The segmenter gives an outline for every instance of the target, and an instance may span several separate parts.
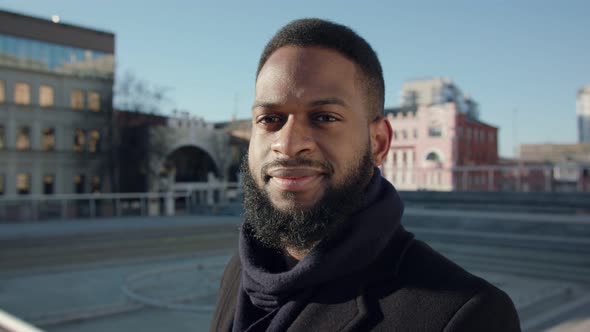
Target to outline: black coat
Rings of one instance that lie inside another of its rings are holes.
[[[520,331],[519,320],[511,299],[502,291],[482,279],[467,272],[400,228],[384,252],[368,269],[341,279],[332,281],[317,289],[307,305],[293,322],[287,331],[435,331],[439,332],[462,331]],[[222,278],[217,307],[212,320],[210,331],[231,331],[240,283],[241,267],[237,254],[230,260]]]

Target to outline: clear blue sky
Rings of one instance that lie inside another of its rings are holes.
[[[174,108],[186,110],[209,121],[229,120],[234,111],[238,118],[249,118],[256,64],[262,48],[275,31],[290,20],[305,17],[320,17],[348,25],[368,40],[377,52],[382,62],[386,84],[386,106],[397,106],[402,82],[408,79],[431,76],[450,77],[465,93],[469,93],[480,105],[482,120],[500,128],[500,154],[507,157],[514,153],[515,135],[518,143],[575,143],[576,136],[575,100],[577,89],[590,82],[590,1],[391,1],[218,1],[141,1],[105,0],[101,1],[65,0],[0,0],[0,8],[47,18],[59,14],[64,22],[110,31],[116,34],[117,76],[129,71],[151,83],[169,89],[168,95],[171,101],[165,105],[164,114]]]

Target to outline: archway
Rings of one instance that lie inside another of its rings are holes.
[[[202,149],[195,146],[183,146],[173,151],[166,159],[165,164],[165,168],[169,170],[174,170],[174,179],[176,183],[189,182],[208,182],[208,173],[212,173],[218,178],[220,174],[219,171],[211,155]]]

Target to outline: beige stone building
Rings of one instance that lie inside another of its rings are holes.
[[[0,196],[102,192],[109,191],[108,171],[104,168],[109,149],[108,143],[114,73],[114,58],[115,36],[111,33],[65,24],[4,11],[0,12]]]

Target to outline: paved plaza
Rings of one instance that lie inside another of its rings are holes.
[[[164,255],[153,255],[149,252],[131,257],[100,258],[86,264],[64,258],[69,264],[52,263],[47,265],[29,266],[8,268],[0,264],[0,308],[48,331],[78,331],[83,332],[106,331],[207,331],[216,297],[216,292],[225,263],[236,250],[235,246],[200,248],[192,252],[168,252]],[[527,271],[513,273],[509,270],[500,271],[487,261],[482,264],[474,264],[460,252],[465,249],[464,244],[437,248],[439,238],[431,244],[472,272],[488,280],[507,292],[513,300],[521,317],[523,330],[579,331],[590,324],[590,284],[582,281],[540,278]],[[0,224],[0,243],[6,244],[21,241],[33,244],[38,240],[55,237],[68,237],[75,238],[104,233],[109,238],[114,234],[139,234],[149,231],[159,233],[175,228],[198,233],[199,239],[211,237],[215,240],[219,237],[211,227],[220,227],[222,234],[228,233],[231,239],[237,239],[238,217],[187,216],[183,217],[147,219],[134,218],[86,221],[18,224]],[[112,243],[130,242],[124,236]],[[9,248],[3,251],[4,257],[11,258]],[[482,260],[488,256],[484,251]],[[471,211],[469,217],[476,218]]]

